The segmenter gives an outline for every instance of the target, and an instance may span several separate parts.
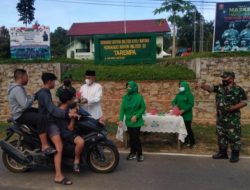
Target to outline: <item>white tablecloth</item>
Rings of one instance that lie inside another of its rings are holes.
[[[153,132],[172,133],[178,133],[178,139],[183,142],[184,142],[187,135],[187,133],[184,121],[182,117],[181,116],[177,116],[169,115],[167,114],[162,116],[156,115],[147,114],[143,116],[143,117],[145,124],[141,129],[142,132]],[[124,129],[126,132],[127,128],[126,125],[124,125]]]

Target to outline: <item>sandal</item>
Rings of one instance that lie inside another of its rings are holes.
[[[80,165],[75,163],[74,163],[73,167],[73,171],[76,173],[80,173]]]
[[[61,181],[58,181],[54,180],[55,183],[65,185],[72,185],[73,184],[68,178],[64,177]]]
[[[46,155],[52,155],[56,153],[56,151],[53,147],[49,146],[49,147],[43,150],[42,149],[42,153],[44,153]]]

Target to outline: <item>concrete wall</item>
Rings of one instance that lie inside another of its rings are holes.
[[[250,57],[226,57],[222,58],[197,58],[190,61],[186,61],[178,64],[182,64],[193,70],[196,74],[197,82],[205,82],[208,84],[213,85],[217,84],[221,82],[220,74],[225,70],[235,71],[236,76],[235,82],[239,85],[246,91],[248,98],[248,106],[242,110],[242,119],[243,123],[247,123],[250,124]],[[210,123],[214,123],[215,119],[215,114],[214,116],[215,108],[215,99],[214,94],[210,94],[206,92],[198,90],[195,90],[194,93],[196,98],[195,115],[195,120],[199,123],[207,122]],[[162,64],[168,64],[167,62]]]
[[[160,112],[168,112],[171,107],[171,102],[175,96],[178,92],[179,85],[179,81],[161,81],[157,82],[153,81],[142,81],[138,82],[139,90],[143,96],[145,100],[147,107],[147,112],[155,108]],[[215,124],[216,118],[215,99],[215,95],[207,93],[207,92],[195,89],[196,81],[188,81],[191,87],[193,93],[195,97],[195,106],[193,110],[194,118],[194,122],[198,124]],[[117,121],[118,117],[120,102],[121,104],[121,99],[125,92],[124,89],[126,82],[100,82],[103,87],[104,95],[102,101],[102,106],[104,113],[106,119],[113,122]],[[242,122],[246,124],[250,124],[250,101],[248,106],[242,110]],[[80,88],[81,84],[75,82],[74,86],[78,89]],[[248,92],[248,98],[249,96],[249,90]]]
[[[205,81],[210,84],[218,84],[220,81],[220,74],[222,70],[233,70],[236,74],[236,82],[245,89],[245,90],[249,99],[250,97],[250,72],[250,57],[241,58],[221,58],[217,59],[213,58],[196,59],[188,62],[182,63],[195,71],[197,76],[197,81]],[[60,64],[21,64],[17,65],[0,65],[0,121],[6,120],[9,116],[9,111],[7,99],[7,88],[9,83],[12,79],[13,72],[15,68],[26,68],[30,76],[30,81],[27,87],[29,93],[34,93],[41,87],[42,83],[40,79],[41,73],[45,71],[53,72],[58,76],[60,76]],[[140,91],[144,97],[147,105],[147,111],[149,111],[153,108],[157,108],[158,112],[167,112],[170,108],[170,103],[178,91],[178,87],[179,81],[138,81]],[[216,119],[215,98],[214,94],[210,94],[201,90],[195,89],[196,80],[194,81],[187,81],[190,83],[192,91],[195,97],[194,118],[194,122],[201,124],[214,124]],[[117,121],[121,99],[125,92],[124,89],[126,81],[120,82],[101,82],[103,87],[104,95],[102,101],[102,105],[105,118],[111,121]],[[248,106],[242,110],[242,122],[245,123],[250,124],[250,101]],[[74,82],[75,89],[79,89],[82,84],[79,82]]]

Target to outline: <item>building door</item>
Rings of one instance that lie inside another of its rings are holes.
[[[71,53],[70,58],[74,59],[75,58],[75,54],[74,51],[71,51]]]

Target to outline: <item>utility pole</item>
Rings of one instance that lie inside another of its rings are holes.
[[[172,49],[172,57],[175,58],[176,54],[176,14],[174,11],[173,18],[174,19],[173,26],[173,34]]]
[[[124,0],[124,34],[128,33],[127,32],[127,28],[126,17],[126,0]]]
[[[196,12],[197,12],[195,7],[194,12],[194,41],[193,48],[193,52],[196,52],[196,42],[197,44],[196,39],[196,29],[197,31],[196,27],[196,23],[197,25],[196,20]]]
[[[201,5],[201,15],[202,15],[200,19],[200,41],[199,48],[199,52],[203,52],[204,50],[204,15],[203,17],[204,13],[204,0],[202,0]]]

